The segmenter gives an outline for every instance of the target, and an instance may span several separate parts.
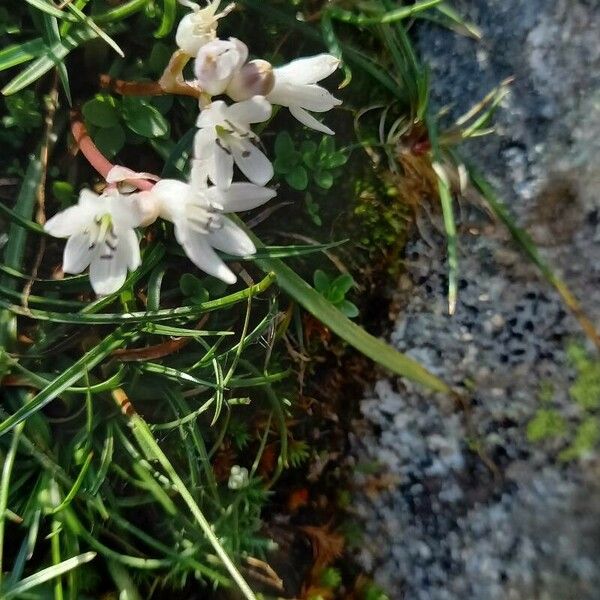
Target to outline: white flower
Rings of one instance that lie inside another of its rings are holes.
[[[339,59],[326,53],[311,57],[298,59],[284,66],[274,69],[275,84],[272,90],[266,97],[270,103],[288,107],[292,115],[306,126],[324,133],[333,134],[333,131],[321,123],[307,111],[320,112],[326,112],[342,102],[316,83],[332,74],[339,67]]]
[[[258,185],[265,185],[273,176],[273,168],[269,160],[257,146],[260,139],[250,130],[250,124],[266,121],[271,114],[271,105],[261,96],[255,96],[251,99],[228,106],[224,101],[214,101],[201,111],[197,121],[198,131],[195,138],[195,158],[204,165],[206,175],[215,184],[221,188],[229,188],[233,178],[233,167],[234,161],[250,181]]]
[[[89,190],[83,189],[80,194],[78,204],[62,211],[47,221],[44,228],[53,237],[68,238],[63,254],[63,272],[77,274],[90,267],[90,281],[96,295],[108,295],[118,290],[124,283],[128,269],[134,271],[141,263],[138,240],[134,228],[141,224],[143,217],[136,200],[136,196],[123,196],[115,189],[110,189],[100,196]]]
[[[272,65],[267,61],[260,59],[255,59],[247,63],[239,70],[235,73],[225,91],[229,97],[236,101],[241,101],[246,100],[256,95],[265,96],[273,89],[274,83],[274,78]]]
[[[247,486],[249,482],[249,473],[247,468],[236,465],[231,467],[229,480],[228,481],[228,485],[229,489],[234,490],[238,490],[243,488]]]
[[[216,13],[222,0],[211,0],[206,7],[201,9],[196,3],[184,3],[192,8],[192,12],[184,16],[180,22],[176,34],[176,42],[180,49],[190,56],[196,56],[201,47],[215,39],[218,21],[225,16],[234,8],[234,4],[227,5],[222,12]]]
[[[216,187],[195,187],[181,181],[164,179],[157,183],[151,192],[158,204],[161,217],[174,223],[175,229],[175,236],[192,262],[205,272],[231,284],[236,281],[236,277],[216,253],[214,249],[238,256],[249,256],[256,252],[254,244],[243,230],[222,213],[248,210],[263,204],[276,195],[273,190],[248,183],[234,183],[228,190],[222,190]]]
[[[235,38],[231,38],[227,41],[216,39],[206,44],[199,51],[195,63],[195,74],[202,91],[212,96],[221,94],[225,91],[236,72],[240,70],[248,58],[248,48],[244,43]]]

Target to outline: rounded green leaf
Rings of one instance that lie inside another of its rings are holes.
[[[168,121],[162,116],[158,109],[143,101],[136,99],[126,99],[129,101],[123,103],[124,115],[125,121],[128,126],[133,132],[146,138],[155,138],[164,137],[169,134],[170,128]]]
[[[109,158],[113,158],[124,146],[126,137],[123,128],[117,124],[116,126],[108,128],[100,128],[95,131],[92,136],[95,143],[101,152]]]
[[[316,184],[320,187],[324,189],[331,189],[334,180],[333,175],[330,171],[316,171],[313,175]]]
[[[317,291],[324,293],[329,287],[330,283],[330,279],[324,271],[318,268],[314,273],[313,277],[314,285]]]
[[[307,188],[308,182],[308,175],[306,170],[302,165],[297,165],[285,176],[287,183],[294,189],[299,190],[303,190]]]
[[[119,125],[119,114],[116,108],[115,100],[109,96],[101,96],[99,95],[85,103],[82,108],[82,113],[87,123],[102,128],[110,128]]]
[[[337,306],[344,315],[349,318],[354,318],[359,315],[359,311],[357,307],[351,301],[345,300]]]
[[[289,132],[285,131],[281,131],[277,136],[275,142],[275,152],[277,156],[282,158],[289,157],[295,150],[294,144]]]

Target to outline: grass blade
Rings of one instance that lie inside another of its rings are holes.
[[[398,351],[388,344],[370,334],[350,320],[283,262],[279,259],[263,258],[256,261],[257,265],[265,272],[271,272],[275,274],[279,286],[302,306],[343,339],[366,356],[393,372],[421,384],[430,389],[445,393],[451,393],[451,388],[444,382],[434,375],[413,359]],[[248,229],[244,227],[247,234],[251,237],[258,248],[262,246],[260,240]],[[238,220],[239,226],[244,225]]]
[[[550,267],[542,258],[535,244],[527,232],[519,227],[506,206],[497,196],[492,187],[486,180],[474,167],[467,165],[468,174],[475,187],[485,199],[496,216],[506,227],[516,243],[527,256],[539,269],[543,276],[556,290],[579,323],[586,335],[600,351],[600,335],[592,321],[586,315],[578,299],[570,290],[567,285]]]
[[[38,393],[31,401],[24,405],[0,424],[0,436],[11,430],[18,424],[37,412],[80,379],[114,350],[121,346],[126,341],[126,335],[118,328],[85,354]]]
[[[87,552],[80,555],[73,557],[62,562],[42,570],[22,580],[11,588],[3,591],[2,599],[8,600],[15,598],[36,587],[44,583],[62,575],[81,565],[89,562],[95,558],[96,552]]]

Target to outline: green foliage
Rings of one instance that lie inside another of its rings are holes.
[[[581,347],[573,344],[568,347],[568,357],[578,373],[575,381],[569,390],[571,396],[584,410],[592,410],[600,407],[600,361],[592,359],[586,355],[585,350]]]
[[[394,185],[383,186],[377,182],[357,181],[356,186],[356,198],[354,212],[360,223],[359,235],[361,243],[374,250],[389,249],[404,245],[404,241],[410,216],[409,208],[398,201],[398,193]]]
[[[96,144],[105,155],[112,158],[123,148],[127,140],[137,145],[145,140],[153,140],[159,138],[167,139],[171,130],[169,123],[160,111],[156,104],[166,113],[172,105],[161,103],[158,99],[153,102],[140,98],[134,98],[126,97],[121,100],[107,94],[98,94],[82,106],[82,113],[89,130]]]
[[[374,583],[369,583],[365,589],[364,596],[364,600],[390,600],[390,597],[385,593],[383,589]]]
[[[541,409],[536,412],[535,417],[527,424],[527,436],[530,441],[534,442],[538,442],[546,439],[563,436],[567,430],[567,423],[557,410],[551,409]]]
[[[325,587],[335,590],[341,585],[342,581],[342,577],[340,572],[337,568],[329,567],[324,569],[320,575],[320,583]]]
[[[527,426],[527,438],[534,443],[546,440],[563,440],[565,445],[558,455],[560,460],[568,461],[578,459],[590,453],[597,447],[600,439],[600,362],[597,358],[589,356],[584,347],[573,342],[567,349],[568,358],[576,373],[573,384],[569,388],[569,396],[579,409],[579,418],[575,424],[568,423],[558,410],[550,406],[553,401],[554,391],[552,384],[545,381],[539,395],[542,406]]]
[[[336,150],[332,136],[324,135],[318,145],[313,140],[305,140],[297,147],[288,131],[282,131],[277,136],[275,143],[275,155],[274,168],[276,173],[283,176],[288,185],[294,189],[301,191],[306,190],[311,180],[319,187],[326,190],[331,188],[335,179],[342,172],[338,169],[347,162],[349,156],[342,150]]]
[[[357,307],[353,303],[346,299],[347,294],[355,284],[353,278],[348,274],[341,274],[333,279],[320,269],[314,272],[313,278],[315,289],[349,318],[353,318],[358,316],[359,312]]]
[[[288,460],[290,464],[293,468],[297,468],[307,461],[310,455],[309,445],[304,440],[294,440],[289,444],[288,453]]]
[[[22,92],[8,97],[4,99],[8,113],[2,120],[2,125],[6,128],[16,128],[27,133],[41,126],[42,124],[42,115],[40,109],[40,102],[32,90],[26,90]]]

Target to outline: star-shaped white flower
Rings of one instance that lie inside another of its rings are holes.
[[[219,278],[229,284],[235,283],[236,277],[217,254],[214,249],[238,256],[249,256],[256,252],[255,246],[246,233],[223,213],[249,210],[265,203],[276,195],[273,190],[248,183],[235,183],[227,190],[220,189],[215,186],[200,188],[181,181],[164,179],[156,184],[151,193],[157,202],[161,217],[173,223],[175,227],[175,237],[193,263],[207,273]]]
[[[339,60],[331,54],[321,54],[312,57],[297,59],[286,65],[274,69],[274,87],[266,97],[270,103],[288,107],[292,115],[299,121],[308,127],[329,134],[334,134],[332,130],[324,125],[308,112],[325,112],[341,104],[341,100],[337,99],[328,91],[316,83],[330,75],[339,67]]]
[[[183,17],[179,24],[176,34],[176,42],[180,49],[190,56],[196,56],[201,47],[215,39],[218,24],[218,20],[225,16],[234,8],[234,4],[229,4],[224,10],[219,13],[217,12],[222,0],[211,0],[206,7],[202,8],[194,2],[181,2],[193,9],[192,11]]]
[[[244,43],[234,37],[228,40],[215,39],[200,48],[194,64],[194,69],[198,84],[206,94],[213,96],[220,95],[225,91],[233,77],[242,67],[248,58],[248,48]]]
[[[114,188],[108,190],[100,196],[87,189],[81,191],[78,204],[63,210],[47,221],[44,228],[53,237],[68,238],[63,255],[63,269],[65,273],[77,274],[82,272],[89,266],[90,282],[96,294],[100,296],[110,294],[118,290],[124,283],[128,270],[133,271],[141,264],[139,245],[134,229],[140,225],[144,219],[144,215],[139,206],[135,195],[125,197]]]
[[[225,189],[230,186],[233,178],[233,168],[234,162],[251,182],[259,186],[264,185],[273,177],[273,167],[270,161],[258,147],[259,139],[251,130],[251,124],[265,121],[270,117],[272,108],[263,96],[255,96],[249,99],[229,106],[224,101],[214,101],[201,111],[197,121],[198,131],[195,138],[195,159],[203,165],[207,176],[218,187]]]

